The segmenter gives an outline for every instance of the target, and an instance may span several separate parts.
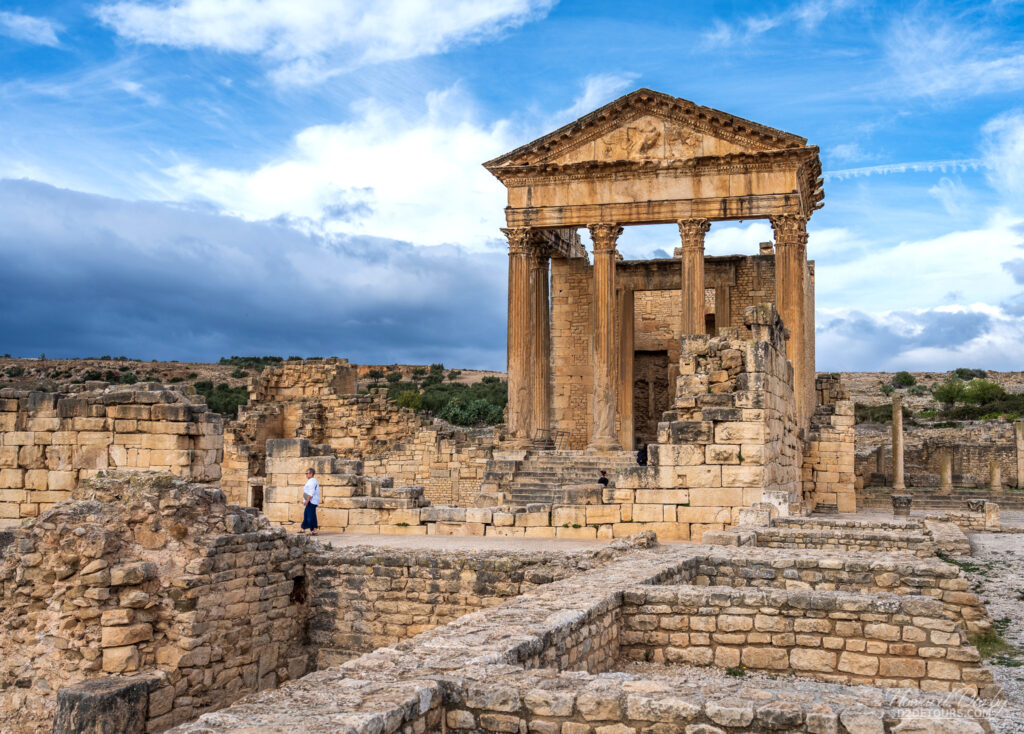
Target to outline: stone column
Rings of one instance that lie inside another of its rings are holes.
[[[806,306],[805,302],[806,284],[806,217],[793,214],[775,215],[770,219],[776,238],[775,270],[777,307],[789,335],[786,346],[787,357],[794,367],[794,393],[797,404],[797,416],[801,427],[807,427],[811,411],[808,402],[808,379],[813,386],[813,376],[807,375],[808,361],[806,355]]]
[[[897,490],[905,490],[904,476],[903,424],[902,407],[902,396],[897,395],[892,398],[892,454],[893,480],[892,489]]]
[[[619,323],[620,329],[619,338],[620,342],[618,372],[619,377],[618,398],[618,411],[620,428],[618,434],[620,443],[624,449],[629,450],[635,447],[633,408],[633,394],[634,320],[634,291],[628,290],[619,292],[618,301]]]
[[[506,426],[509,444],[514,447],[525,448],[529,446],[532,430],[532,391],[533,376],[530,365],[533,357],[531,346],[531,293],[530,282],[533,233],[529,228],[503,229],[509,244],[508,314],[507,353],[508,402]]]
[[[678,220],[678,226],[681,238],[682,294],[682,335],[704,334],[706,330],[705,321],[704,238],[710,227],[710,220],[702,218]]]
[[[545,436],[550,429],[551,389],[550,354],[549,265],[549,253],[538,248],[530,257],[531,320],[532,362],[532,430],[534,434],[542,432]]]
[[[617,380],[618,344],[615,313],[616,303],[615,276],[616,260],[616,240],[623,230],[619,225],[602,223],[588,225],[593,242],[594,254],[593,276],[594,332],[592,341],[594,380],[593,409],[594,425],[588,449],[595,451],[619,450],[620,445],[616,435]]]
[[[1016,487],[1020,489],[1024,489],[1024,421],[1016,421],[1014,424],[1016,452],[1016,462],[1017,470]]]
[[[953,487],[952,482],[953,454],[953,449],[943,450],[941,457],[940,474],[940,490],[951,491]]]

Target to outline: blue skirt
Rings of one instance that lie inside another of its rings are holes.
[[[318,525],[316,511],[317,505],[310,502],[305,505],[303,521],[301,525],[301,529],[306,530],[314,530],[318,529]]]

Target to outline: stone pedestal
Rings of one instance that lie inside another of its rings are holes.
[[[891,497],[894,517],[909,517],[913,496],[908,494],[893,494]]]
[[[893,397],[892,408],[892,454],[893,476],[892,489],[897,490],[905,489],[904,473],[903,430],[902,397],[898,395]]]
[[[111,677],[93,678],[59,689],[57,695],[57,705],[52,731],[56,734],[80,734],[92,732],[118,732],[124,734],[141,734],[146,731],[146,722],[149,699],[150,676],[139,675],[128,677]]]
[[[594,424],[588,451],[611,451],[621,449],[616,433],[618,343],[615,314],[616,304],[615,277],[616,256],[615,243],[623,228],[612,224],[594,224],[589,226],[594,248],[593,288],[594,310],[593,357],[594,375],[593,412]]]

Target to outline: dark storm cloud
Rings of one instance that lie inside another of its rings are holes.
[[[856,311],[841,317],[819,314],[816,332],[818,370],[826,371],[902,369],[901,356],[912,350],[925,348],[944,349],[955,349],[989,331],[993,325],[993,319],[987,314],[974,311],[964,312],[931,311],[921,313],[897,312],[882,318]],[[991,369],[1007,368],[995,365],[985,365]],[[933,369],[949,368],[936,364]]]
[[[282,222],[246,222],[199,207],[119,200],[54,188],[37,182],[0,180],[0,351],[18,355],[78,356],[109,354],[151,359],[212,360],[231,354],[336,355],[367,363],[442,361],[462,367],[504,368],[506,260],[500,253],[470,253],[455,247],[424,247],[368,237],[322,238],[304,235]]]

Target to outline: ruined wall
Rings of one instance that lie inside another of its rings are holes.
[[[939,487],[943,462],[947,456],[952,456],[952,486],[959,488],[988,488],[991,462],[996,462],[1000,468],[1002,488],[1019,487],[1017,473],[1017,450],[1013,424],[1001,421],[964,421],[954,428],[934,428],[905,425],[905,444],[904,448],[905,482],[908,487]],[[891,486],[892,478],[891,438],[887,430],[866,430],[858,430],[855,472],[858,487]]]
[[[0,390],[0,526],[18,524],[23,518],[32,517],[69,498],[78,481],[105,469],[139,469],[165,471],[200,482],[212,482],[220,478],[220,463],[223,453],[223,423],[220,415],[209,412],[202,398],[183,394],[151,382],[80,393],[52,393]]]
[[[317,668],[327,667],[448,623],[468,613],[495,606],[517,596],[576,573],[610,557],[610,552],[465,552],[455,553],[438,550],[412,551],[393,549],[351,547],[320,552],[305,559],[310,596],[310,642],[318,656]]]
[[[736,667],[822,678],[832,681],[962,692],[977,696],[981,687],[992,683],[992,676],[955,622],[945,617],[943,604],[919,597],[719,587],[642,587],[626,592],[623,608],[621,641],[623,654],[637,660]]]
[[[724,337],[688,336],[684,338],[674,410],[667,412],[660,427],[658,444],[649,446],[649,466],[626,470],[616,476],[616,490],[656,490],[664,502],[670,495],[677,506],[677,522],[700,523],[699,533],[738,521],[740,510],[764,499],[766,491],[786,498],[785,505],[798,502],[802,447],[796,432],[792,383],[792,368],[786,360],[781,322],[773,306],[748,308],[745,317],[754,339],[741,338],[735,330],[726,330]],[[692,526],[689,537],[698,538]]]
[[[817,404],[804,445],[802,472],[802,499],[804,508],[811,512],[820,503],[836,504],[838,512],[856,512],[855,471],[855,431],[854,404],[841,384],[838,373],[826,373],[817,376],[815,388]]]
[[[13,542],[0,560],[0,594],[4,611],[0,624],[0,729],[12,733],[49,731],[57,688],[100,675],[149,674],[148,731],[157,731],[229,704],[248,692],[264,689],[307,672],[302,640],[305,606],[292,600],[297,578],[302,575],[300,547],[306,539],[287,537],[282,529],[269,527],[265,518],[225,503],[221,491],[192,485],[169,474],[102,473],[75,489],[73,501],[44,512],[17,531]]]
[[[462,429],[399,407],[387,399],[385,390],[377,390],[368,395],[342,394],[339,389],[354,389],[354,368],[345,361],[328,362],[320,363],[286,363],[285,367],[270,368],[250,383],[250,404],[240,410],[238,421],[229,426],[225,447],[225,476],[222,485],[232,501],[250,504],[253,486],[267,488],[266,445],[267,440],[304,438],[315,444],[326,444],[337,457],[363,459],[365,473],[370,476],[391,476],[398,482],[422,485],[428,498],[437,502],[471,502],[478,492],[496,439],[493,429]]]

